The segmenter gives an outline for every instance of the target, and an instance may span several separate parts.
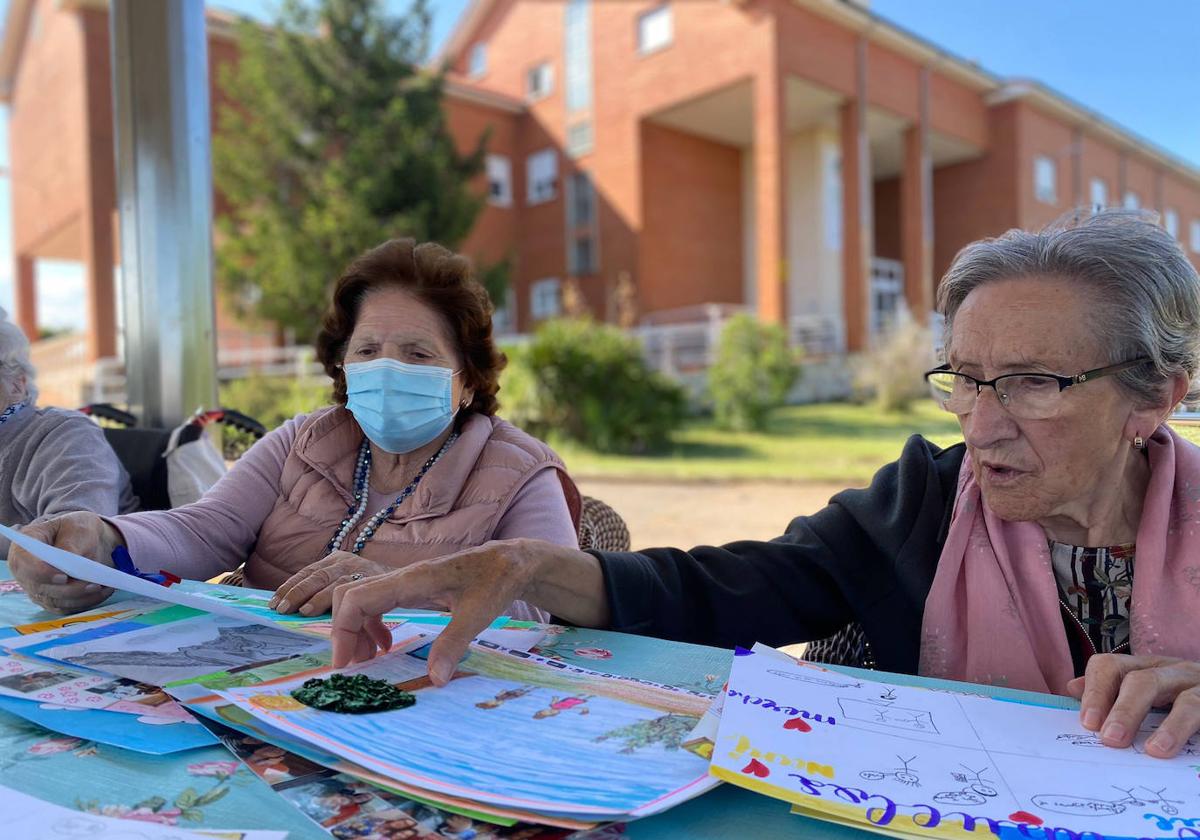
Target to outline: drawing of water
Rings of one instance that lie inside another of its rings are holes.
[[[397,764],[416,774],[502,796],[625,812],[652,801],[706,774],[706,762],[683,749],[668,750],[659,742],[637,747],[631,755],[619,752],[630,743],[618,735],[599,743],[594,739],[625,726],[662,717],[665,712],[595,696],[576,704],[561,690],[538,688],[487,710],[475,706],[521,684],[483,676],[460,678],[444,689],[419,691],[416,707],[373,715],[338,715],[305,710],[282,715],[320,734],[350,743],[376,759]],[[538,719],[534,714],[550,709],[556,698],[561,710]]]

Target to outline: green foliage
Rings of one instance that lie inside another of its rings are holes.
[[[718,427],[740,431],[765,429],[772,411],[785,404],[788,394],[800,376],[800,353],[789,346],[786,333],[780,325],[761,323],[750,315],[740,314],[729,320],[722,331],[715,362],[709,371],[709,390],[713,401],[715,417]]]
[[[301,342],[312,338],[328,298],[328,285],[355,256],[391,237],[406,236],[455,248],[468,234],[484,201],[468,184],[483,168],[485,137],[471,153],[460,156],[447,129],[442,106],[443,77],[420,68],[428,54],[430,17],[426,0],[415,0],[406,14],[390,16],[381,0],[284,0],[271,29],[247,21],[239,25],[240,60],[222,69],[221,84],[229,102],[220,108],[218,133],[214,141],[214,173],[217,189],[231,210],[221,217],[217,253],[220,278],[243,311],[293,329]]]
[[[878,342],[858,360],[855,372],[855,387],[861,396],[873,398],[875,406],[883,412],[909,411],[915,402],[928,399],[930,393],[922,375],[935,365],[932,335],[928,327],[922,326],[905,309],[901,309],[890,328]]]
[[[583,320],[555,320],[542,325],[530,343],[510,349],[510,364],[503,379],[501,397],[505,416],[535,435],[561,437],[602,452],[642,452],[662,445],[682,422],[686,411],[686,398],[681,387],[647,367],[638,342],[619,329]]]
[[[331,383],[324,379],[299,379],[288,377],[270,377],[256,374],[245,378],[221,384],[219,391],[220,406],[240,411],[259,421],[270,431],[298,414],[311,412],[330,403],[332,395]],[[227,459],[234,460],[253,444],[254,438],[247,433],[225,427],[223,431],[224,453]]]

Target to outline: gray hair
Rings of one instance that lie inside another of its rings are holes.
[[[36,402],[37,392],[35,384],[36,371],[30,360],[30,342],[21,329],[9,319],[7,313],[0,307],[0,398],[7,402],[27,401],[31,403]],[[22,389],[18,384],[18,378],[25,377],[25,384]]]
[[[1077,212],[1036,233],[1013,229],[1001,236],[972,243],[958,253],[938,288],[938,310],[945,318],[947,351],[954,316],[971,291],[989,282],[1022,277],[1060,278],[1087,285],[1099,316],[1097,332],[1105,337],[1109,365],[1143,357],[1152,360],[1115,376],[1141,408],[1160,403],[1171,379],[1182,372],[1190,382],[1186,402],[1200,398],[1195,378],[1200,367],[1200,278],[1177,241],[1157,224],[1157,214],[1141,211],[1110,210],[1087,216]]]

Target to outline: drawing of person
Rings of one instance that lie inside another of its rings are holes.
[[[534,686],[522,686],[512,689],[508,689],[500,692],[491,700],[482,701],[475,704],[477,708],[484,709],[494,709],[498,707],[509,700],[521,697],[533,690]]]
[[[573,696],[564,698],[553,697],[549,706],[534,713],[533,718],[542,719],[555,716],[564,711],[574,709],[581,715],[590,714],[586,704],[592,695],[583,695],[578,697]]]

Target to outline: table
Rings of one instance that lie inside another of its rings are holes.
[[[288,831],[290,840],[318,840],[330,836],[304,817],[243,766],[231,764],[233,756],[221,746],[205,747],[160,758],[58,735],[0,711],[0,784],[63,806],[96,810],[111,816],[156,813],[160,819],[190,828],[256,828]],[[630,823],[626,833],[630,840],[665,840],[669,838],[717,839],[752,835],[763,840],[799,836],[827,840],[875,836],[867,832],[790,814],[789,804],[727,785],[660,815]],[[540,647],[580,666],[713,692],[718,691],[729,673],[731,653],[723,650],[579,628],[560,628]],[[0,624],[19,624],[49,617],[9,584],[0,583]],[[0,561],[0,582],[9,578],[7,565]]]

